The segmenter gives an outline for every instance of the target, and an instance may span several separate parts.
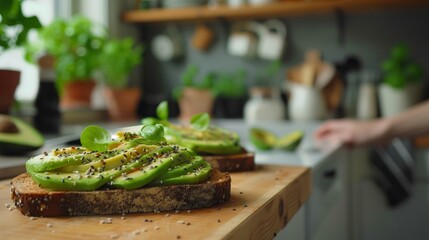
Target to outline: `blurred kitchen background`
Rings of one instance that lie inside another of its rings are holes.
[[[319,123],[327,119],[344,117],[366,119],[392,115],[428,98],[429,42],[429,1],[421,0],[158,0],[104,1],[100,0],[24,0],[21,8],[26,16],[37,15],[43,28],[30,31],[26,42],[20,47],[7,49],[0,46],[0,69],[9,69],[22,71],[10,108],[3,108],[2,112],[27,120],[47,136],[62,136],[91,123],[119,126],[138,124],[143,117],[155,116],[155,107],[163,100],[169,100],[170,117],[186,121],[192,114],[203,111],[211,113],[214,119],[241,119],[250,124],[256,124],[260,121],[281,121],[289,123]],[[373,186],[369,167],[355,162],[346,179],[354,179],[344,193],[347,199],[356,199],[345,206],[351,212],[325,212],[341,194],[331,194],[324,199],[313,232],[305,234],[306,239],[396,239],[409,231],[425,233],[421,239],[426,239],[424,222],[428,222],[427,165],[420,167],[425,171],[416,173],[416,179],[422,181],[412,199],[394,210],[384,201],[384,196]],[[91,86],[86,98],[70,102],[84,93],[83,86],[77,86],[78,94],[68,93],[68,85],[78,82]],[[422,150],[429,146],[425,137],[414,141]],[[113,101],[114,97],[129,89],[119,97],[129,110]],[[367,152],[348,155],[352,159],[367,158]],[[427,151],[416,152],[417,158],[427,159]]]
[[[134,47],[131,51],[140,53],[140,60],[130,54],[126,55],[123,60],[113,57],[118,64],[107,65],[102,63],[89,69],[73,65],[74,70],[66,69],[66,62],[71,59],[79,59],[81,65],[95,65],[91,57],[73,56],[56,65],[43,60],[50,51],[59,52],[55,48],[68,47],[61,38],[55,43],[44,40],[32,30],[29,35],[28,50],[34,63],[45,64],[42,68],[25,60],[23,48],[13,48],[2,52],[0,67],[21,70],[21,79],[15,94],[15,103],[11,113],[31,117],[38,113],[34,105],[39,89],[39,79],[49,77],[56,78],[94,79],[96,84],[89,105],[62,105],[63,122],[85,120],[100,121],[109,116],[113,120],[131,120],[146,116],[153,116],[155,107],[161,100],[169,99],[172,117],[180,115],[179,103],[182,96],[187,96],[189,86],[211,92],[213,100],[207,100],[214,118],[245,118],[250,121],[269,116],[258,113],[260,104],[265,109],[263,100],[270,100],[268,106],[281,113],[270,117],[276,120],[321,120],[334,117],[353,117],[367,119],[389,114],[425,98],[427,91],[422,91],[426,81],[429,62],[427,57],[429,33],[423,29],[428,17],[425,1],[281,1],[273,4],[274,1],[165,1],[148,0],[134,1],[46,1],[27,0],[22,5],[25,15],[38,15],[42,25],[53,30],[45,32],[46,39],[52,38],[53,31],[61,31],[52,26],[64,19],[63,24],[76,25],[86,20],[101,33],[88,33],[80,38],[99,38],[100,43],[127,38]],[[141,90],[132,111],[138,115],[131,117],[115,117],[107,114],[107,100],[104,91],[105,86],[117,88],[136,87]],[[401,91],[412,91],[413,99],[408,99],[396,109],[388,106],[382,107],[383,102],[401,101]],[[105,53],[109,47],[89,50],[82,47],[83,51],[109,58]],[[108,81],[116,70],[124,81]],[[384,85],[393,86],[392,91],[385,89]],[[66,79],[56,86],[73,81]],[[106,73],[113,66],[120,68]],[[42,44],[59,46],[46,48]],[[112,49],[121,49],[114,43]]]

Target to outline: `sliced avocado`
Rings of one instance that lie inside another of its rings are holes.
[[[250,133],[250,140],[255,147],[261,150],[268,150],[272,148],[276,145],[277,139],[276,135],[269,131],[259,128],[251,128]]]
[[[34,128],[30,125],[23,121],[15,117],[10,116],[6,115],[0,115],[0,153],[9,154],[14,154],[23,153],[36,150],[43,146],[45,140],[43,136]]]
[[[212,126],[204,130],[197,130],[187,126],[177,126],[171,125],[165,128],[165,137],[168,143],[177,144],[184,147],[188,148],[192,150],[198,154],[206,154],[227,155],[234,154],[242,152],[242,148],[239,144],[239,137],[236,133]]]
[[[276,145],[277,148],[283,149],[289,151],[294,151],[299,145],[301,141],[304,136],[304,132],[298,130],[291,133],[285,135],[279,139]]]
[[[76,171],[71,173],[52,171],[41,173],[32,172],[27,170],[31,175],[34,181],[42,187],[45,188],[55,190],[94,190],[119,177],[124,173],[128,173],[134,171],[142,166],[151,162],[163,155],[171,153],[173,149],[171,146],[166,146],[158,149],[147,154],[143,155],[139,158],[115,168],[108,170],[104,170],[100,171],[94,168],[90,168],[90,170],[84,173]]]
[[[151,161],[137,169],[136,170],[123,175],[116,178],[112,181],[111,186],[118,188],[129,189],[133,189],[141,187],[149,183],[168,169],[173,161],[179,156],[179,153],[175,153],[170,155],[169,155],[162,158],[158,158],[152,161]]]
[[[168,178],[161,180],[158,179],[154,181],[149,185],[153,186],[171,185],[186,184],[194,184],[199,183],[208,179],[210,175],[211,168],[210,164],[204,161],[203,161],[201,166],[194,171],[188,172],[187,174],[181,175],[174,177]]]
[[[205,160],[202,157],[198,156],[193,156],[192,158],[188,158],[188,161],[183,162],[182,164],[171,167],[164,173],[154,180],[155,184],[157,182],[161,182],[166,179],[173,178],[193,172],[195,172],[199,169],[205,166],[206,164]]]

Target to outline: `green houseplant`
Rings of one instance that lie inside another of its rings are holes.
[[[23,0],[0,0],[0,55],[10,49],[22,46],[26,43],[28,34],[30,30],[40,28],[41,24],[39,20],[36,16],[32,16],[28,17],[23,14],[22,7]],[[20,77],[20,71],[4,70],[0,69],[0,113],[8,113],[12,104],[13,104],[15,90],[19,83]]]
[[[105,29],[96,26],[88,18],[81,16],[76,16],[69,20],[57,19],[50,24],[39,30],[39,41],[28,46],[27,49],[27,59],[33,60],[42,52],[53,56],[55,60],[56,85],[61,97],[61,106],[66,108],[83,107],[89,107],[92,91],[95,86],[94,75],[99,68],[99,56],[102,52],[106,38]]]
[[[246,72],[243,70],[239,70],[231,74],[229,73],[222,73],[217,76],[214,86],[214,90],[216,97],[215,106],[214,110],[217,117],[224,118],[242,118],[244,105],[247,99],[246,94],[247,88],[246,90],[245,82]]]
[[[199,70],[197,66],[193,64],[190,64],[182,75],[181,78],[182,82],[182,86],[175,88],[173,93],[174,97],[178,100],[179,104],[180,114],[179,118],[184,121],[188,121],[190,117],[198,113],[205,112],[212,115],[214,103],[215,96],[213,90],[215,74],[211,73],[204,75],[200,82],[195,80]]]
[[[106,85],[105,94],[107,104],[107,108],[110,118],[117,121],[126,120],[131,120],[136,118],[136,109],[141,96],[141,92],[140,88],[128,86],[128,78],[131,71],[141,62],[143,50],[143,46],[135,44],[133,38],[127,38],[120,40],[110,40],[106,42],[100,55],[100,69],[103,76],[103,80]]]
[[[382,82],[379,89],[381,108],[381,112],[383,116],[390,116],[402,111],[421,100],[422,94],[422,89],[423,71],[420,65],[419,65],[410,57],[409,48],[406,44],[401,43],[394,46],[391,50],[389,58],[382,63]]]

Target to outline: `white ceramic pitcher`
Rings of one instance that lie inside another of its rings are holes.
[[[257,51],[258,56],[262,59],[271,60],[275,60],[280,59],[285,49],[286,37],[287,32],[286,27],[284,23],[278,20],[272,20],[267,21],[262,24],[254,24],[253,26],[258,34],[259,39]]]
[[[322,93],[320,89],[316,87],[308,85],[300,84],[288,83],[287,87],[289,91],[290,95],[288,106],[288,111],[290,119],[294,121],[309,121],[322,120],[327,117],[327,110],[325,102]]]

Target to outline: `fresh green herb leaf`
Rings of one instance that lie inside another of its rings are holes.
[[[159,124],[155,124],[157,125],[151,125],[143,126],[140,132],[140,135],[146,139],[157,142],[164,142],[166,141],[164,137],[164,129],[163,125]]]
[[[210,117],[208,113],[200,113],[191,117],[190,123],[191,123],[192,128],[200,130],[204,130],[208,128],[210,124]]]
[[[148,117],[141,120],[141,122],[142,125],[155,125],[161,122],[156,118],[152,117]]]
[[[157,115],[160,120],[168,120],[169,114],[168,104],[167,101],[163,101],[157,106],[156,111]]]
[[[107,150],[109,145],[112,141],[111,138],[111,134],[105,129],[101,127],[93,125],[90,125],[85,128],[82,132],[80,138],[81,145],[88,149],[92,151],[96,151],[103,152]]]

